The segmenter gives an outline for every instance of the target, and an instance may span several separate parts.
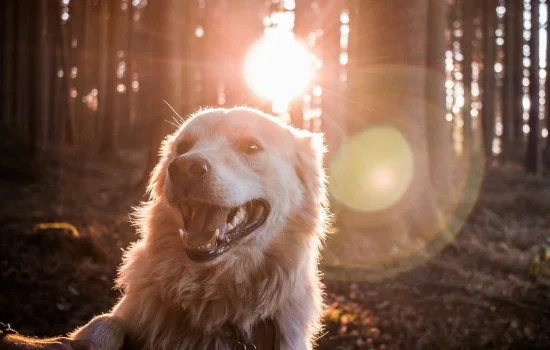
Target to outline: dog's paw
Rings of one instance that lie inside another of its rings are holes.
[[[106,314],[96,317],[83,327],[76,330],[70,336],[71,339],[80,340],[86,340],[91,342],[96,346],[98,350],[118,350],[123,348],[126,331],[123,320],[111,314]]]

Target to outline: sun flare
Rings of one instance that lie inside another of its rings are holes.
[[[287,103],[298,96],[310,83],[313,77],[312,57],[306,48],[295,39],[293,34],[285,31],[274,31],[268,33],[250,49],[245,61],[244,68],[245,79],[252,90],[262,98],[275,103]]]

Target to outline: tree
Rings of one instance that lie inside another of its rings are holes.
[[[428,142],[430,174],[431,181],[437,192],[447,194],[451,187],[451,181],[450,177],[452,153],[451,143],[449,139],[451,135],[450,124],[445,119],[445,77],[444,60],[446,47],[445,32],[447,25],[449,8],[447,3],[437,0],[428,0],[427,31],[428,38],[426,52],[427,52],[426,63],[428,70],[425,87],[426,102],[425,106],[427,119],[426,126],[426,131]]]
[[[517,102],[514,123],[513,137],[516,145],[521,146],[524,144],[523,122],[523,113],[524,113],[522,101],[524,93],[523,78],[524,80],[523,51],[523,47],[525,43],[524,34],[524,17],[523,0],[519,1],[512,1],[512,5],[516,7],[517,14],[515,18],[514,31],[513,35],[515,35],[517,48],[514,52],[515,59],[517,66],[515,70],[514,77],[515,94],[514,98]]]
[[[471,151],[473,140],[472,117],[472,76],[473,50],[474,29],[475,5],[473,0],[462,0],[463,35],[461,42],[461,47],[463,55],[463,75],[464,97],[463,117],[464,153],[467,157],[471,157]]]
[[[530,68],[530,81],[529,90],[530,100],[529,129],[526,162],[526,168],[528,172],[536,174],[541,174],[543,169],[542,156],[541,123],[540,116],[540,106],[539,101],[540,83],[539,70],[540,72],[539,50],[540,36],[539,31],[540,25],[539,21],[540,7],[540,0],[531,0],[531,22],[530,59],[531,63]]]
[[[494,68],[496,60],[496,43],[495,39],[496,21],[496,8],[497,0],[486,0],[483,15],[483,28],[484,32],[483,41],[484,63],[483,76],[482,85],[483,85],[482,108],[483,136],[485,153],[488,155],[492,155],[492,145],[494,136],[495,122],[495,72]]]
[[[120,6],[113,6],[112,0],[100,0],[100,30],[99,35],[100,49],[100,76],[98,126],[98,135],[100,139],[99,148],[99,152],[104,155],[114,153],[116,136],[116,115],[113,115],[114,106],[113,101],[116,92],[115,87],[116,53],[114,49],[116,41],[115,38],[116,28],[118,27]]]
[[[522,118],[521,112],[518,116],[519,110],[517,105],[521,105],[521,97],[517,95],[516,83],[518,72],[522,70],[522,65],[521,58],[515,53],[522,52],[521,42],[518,42],[518,38],[516,34],[516,25],[524,26],[516,17],[521,16],[520,10],[521,8],[520,1],[506,1],[505,26],[505,58],[503,86],[502,90],[503,116],[502,155],[505,159],[509,159],[511,150],[514,148],[514,135],[515,121]]]

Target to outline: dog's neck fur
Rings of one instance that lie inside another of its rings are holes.
[[[149,203],[142,208],[142,216],[149,221],[141,223],[142,239],[126,252],[118,283],[125,291],[126,297],[136,298],[141,301],[130,303],[139,309],[127,310],[121,305],[118,311],[129,325],[130,333],[152,348],[195,348],[210,347],[221,335],[221,331],[228,323],[240,328],[248,334],[256,321],[270,317],[278,319],[285,304],[292,303],[294,295],[308,293],[310,288],[319,287],[306,285],[318,271],[310,271],[316,264],[317,256],[302,255],[304,251],[317,255],[318,249],[300,249],[305,245],[319,245],[321,234],[315,236],[313,227],[298,227],[298,223],[314,225],[319,221],[311,218],[296,218],[279,237],[285,244],[273,244],[263,252],[243,249],[237,250],[224,263],[216,265],[198,265],[187,260],[176,226],[167,230],[169,218],[150,214],[167,212],[154,207],[164,203]],[[295,234],[297,229],[311,234]],[[159,341],[171,342],[159,345]],[[223,349],[222,344],[213,347]]]

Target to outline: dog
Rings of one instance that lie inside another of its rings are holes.
[[[96,317],[85,326],[72,333],[71,338],[91,341],[100,349],[217,349],[312,349],[320,332],[324,295],[318,263],[325,236],[325,228],[329,220],[323,157],[325,149],[323,135],[295,128],[270,115],[251,108],[237,107],[230,109],[206,109],[195,113],[162,142],[159,161],[152,173],[147,191],[150,199],[136,209],[134,219],[140,238],[125,251],[116,284],[125,292],[110,313]]]

